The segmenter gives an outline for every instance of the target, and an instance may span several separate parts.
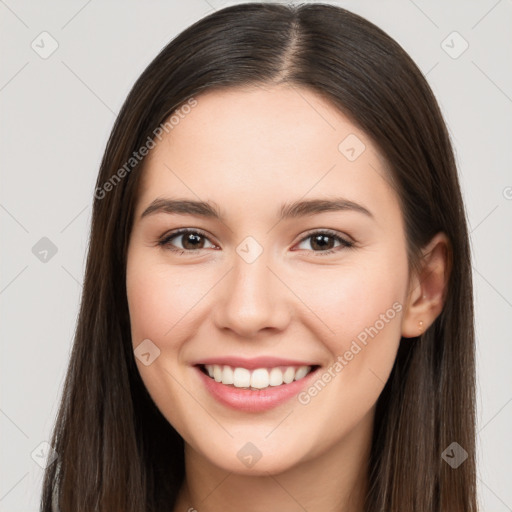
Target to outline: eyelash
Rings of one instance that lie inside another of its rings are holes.
[[[166,248],[166,249],[179,254],[199,252],[202,249],[194,250],[186,250],[172,247],[169,240],[171,240],[179,235],[186,234],[196,234],[208,239],[208,237],[205,233],[198,229],[193,229],[183,228],[164,235],[158,240],[157,245]],[[335,248],[329,249],[325,251],[312,251],[319,256],[323,256],[334,253],[342,248],[346,248],[348,249],[353,247],[354,243],[343,238],[335,232],[327,229],[311,232],[299,241],[299,244],[312,237],[319,234],[327,235],[339,242],[341,245]]]

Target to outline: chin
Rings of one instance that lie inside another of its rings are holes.
[[[213,465],[225,471],[241,475],[261,476],[276,475],[289,470],[301,462],[306,455],[298,453],[298,447],[305,448],[297,439],[297,444],[285,447],[282,442],[257,441],[258,436],[244,435],[245,441],[233,439],[224,443],[211,440],[212,444],[204,447],[207,451],[195,448],[201,458],[206,458]],[[211,448],[213,443],[217,444],[218,451],[212,452]]]

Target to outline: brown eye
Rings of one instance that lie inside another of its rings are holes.
[[[322,255],[336,252],[342,248],[351,248],[354,244],[346,240],[337,234],[329,231],[316,231],[318,232],[311,233],[306,237],[302,239],[300,243],[310,240],[309,244],[312,249],[306,248],[306,250],[311,250]],[[338,242],[338,246],[333,245]]]
[[[195,230],[183,229],[170,233],[158,242],[158,245],[163,246],[172,251],[190,252],[194,252],[205,248],[205,241],[210,240],[202,232]],[[177,240],[183,247],[176,246],[174,240]],[[211,247],[215,247],[212,243]]]

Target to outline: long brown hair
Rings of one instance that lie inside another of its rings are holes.
[[[125,283],[126,257],[140,177],[145,164],[130,161],[137,150],[156,138],[157,129],[177,109],[206,90],[249,85],[285,83],[306,87],[327,99],[370,137],[388,164],[404,217],[410,268],[418,265],[420,250],[439,231],[446,233],[451,243],[452,266],[444,308],[430,328],[420,337],[401,341],[394,367],[378,401],[371,450],[366,512],[473,512],[477,510],[475,444],[475,376],[472,278],[466,218],[451,143],[437,101],[421,72],[400,45],[372,23],[342,8],[325,4],[284,5],[249,3],[225,8],[199,20],[172,40],[149,65],[132,88],[116,120],[103,157],[97,181],[83,292],[72,351],[51,443],[58,454],[57,462],[46,468],[40,511],[51,512],[52,494],[62,512],[145,512],[171,510],[184,477],[183,440],[153,403],[139,375],[133,353]],[[467,459],[454,469],[441,455],[454,441],[467,452]]]

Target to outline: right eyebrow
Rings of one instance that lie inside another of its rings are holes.
[[[153,201],[149,205],[140,216],[141,219],[149,215],[160,213],[191,215],[195,215],[223,220],[219,209],[211,204],[203,201],[183,200],[176,200],[164,198],[158,198]]]

